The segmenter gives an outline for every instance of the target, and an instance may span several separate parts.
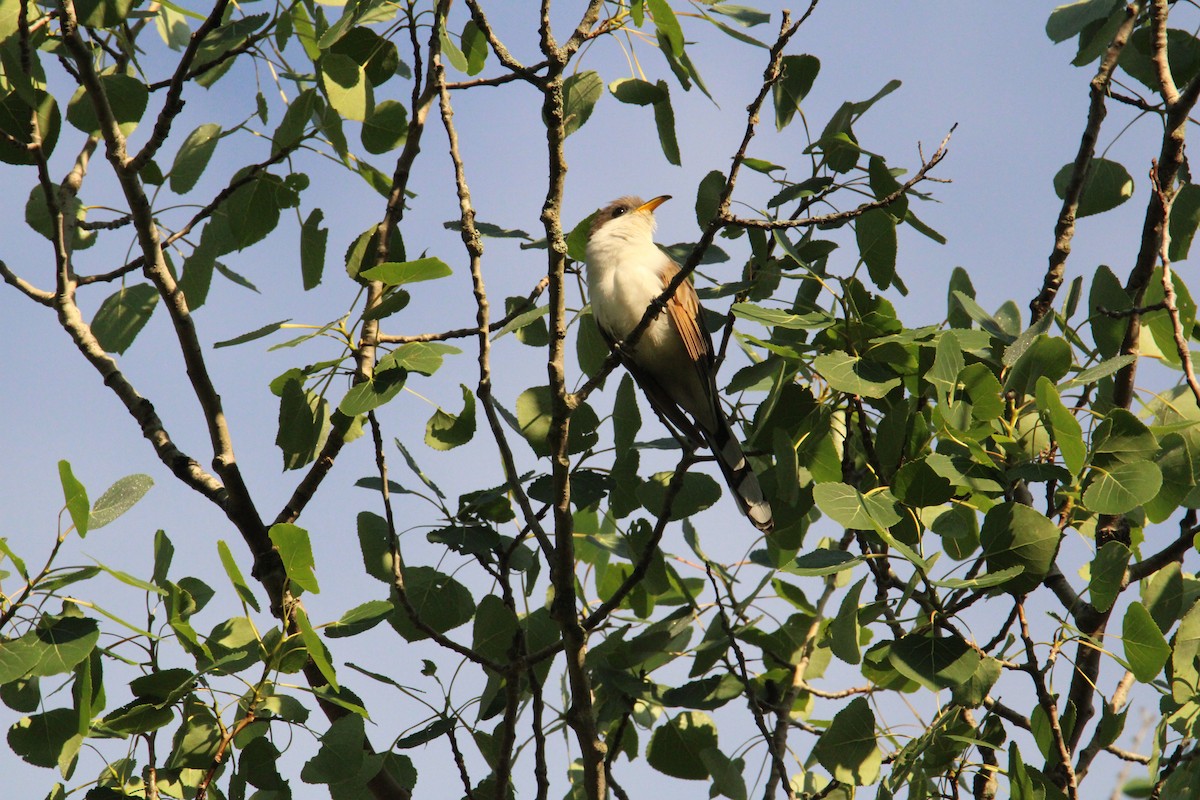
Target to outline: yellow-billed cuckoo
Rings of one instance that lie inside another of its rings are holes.
[[[630,350],[621,344],[639,323],[650,305],[665,289],[681,268],[652,241],[655,228],[654,210],[670,197],[661,195],[647,202],[628,196],[617,199],[598,212],[589,232],[586,261],[591,308],[598,327],[645,393],[654,409],[693,443],[709,447],[742,511],[758,529],[768,533],[773,527],[772,511],[720,404],[715,382],[713,344],[703,322],[697,294],[689,281],[683,282]]]

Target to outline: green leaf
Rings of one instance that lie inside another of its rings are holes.
[[[397,286],[405,284],[443,278],[452,274],[451,268],[443,261],[435,257],[426,257],[414,261],[400,262],[389,261],[359,272],[360,277],[368,280],[379,281],[389,286]]]
[[[76,712],[72,709],[55,709],[45,713],[23,718],[13,724],[8,733],[8,742],[13,752],[29,764],[48,768],[57,767],[63,775],[70,775],[84,737],[79,732]]]
[[[592,70],[571,75],[565,79],[563,84],[564,104],[564,121],[565,135],[569,136],[583,126],[590,117],[596,104],[603,93],[604,85],[600,75]]]
[[[1173,699],[1180,704],[1194,701],[1200,689],[1200,671],[1197,664],[1197,657],[1200,653],[1200,601],[1194,601],[1182,619],[1175,636],[1172,658],[1171,685]]]
[[[357,533],[366,573],[380,581],[390,585],[394,580],[392,554],[387,523],[383,518],[370,512],[360,512],[357,516]]]
[[[713,478],[701,473],[686,473],[682,479],[682,486],[674,498],[671,506],[669,520],[676,521],[689,517],[714,505],[721,496],[721,487]],[[653,474],[638,487],[637,496],[641,506],[656,517],[662,513],[667,493],[667,489],[674,474],[673,470]]]
[[[796,112],[811,89],[820,69],[820,62],[814,55],[785,55],[781,60],[781,77],[772,88],[777,132],[783,130],[792,120]]]
[[[368,80],[372,86],[377,87],[385,83],[396,75],[401,65],[396,45],[363,25],[359,25],[348,29],[336,42],[324,47],[332,52],[348,56],[362,66]],[[325,41],[335,27],[350,15],[343,14],[342,18],[321,37]],[[375,3],[363,3],[358,6],[358,10],[369,10]]]
[[[1150,683],[1159,675],[1171,654],[1171,648],[1144,605],[1135,601],[1128,606],[1123,619],[1122,634],[1125,657],[1136,679],[1143,683]]]
[[[1091,563],[1088,589],[1091,603],[1101,613],[1109,611],[1119,594],[1131,553],[1129,547],[1120,541],[1112,540],[1102,545]]]
[[[33,106],[22,92],[13,91],[0,98],[0,162],[16,165],[31,166],[36,164],[36,156],[25,146],[32,143],[34,134],[33,121],[36,106],[37,121],[43,155],[48,158],[53,151],[61,129],[61,115],[54,97],[38,88],[31,92]],[[15,10],[19,5],[12,2],[11,7]]]
[[[1133,179],[1121,164],[1101,158],[1093,158],[1090,163],[1077,210],[1076,217],[1081,218],[1110,210],[1122,204],[1132,196],[1134,189]],[[1065,197],[1066,189],[1074,170],[1074,161],[1065,165],[1055,176],[1053,182],[1055,191],[1060,200]]]
[[[969,680],[975,672],[981,660],[980,654],[958,636],[928,636],[920,634],[908,634],[892,644],[889,655],[892,665],[904,675],[933,691],[952,688]]]
[[[1079,34],[1092,23],[1107,18],[1120,0],[1079,0],[1056,7],[1051,13],[1045,27],[1046,35],[1055,43],[1062,42]]]
[[[251,607],[256,611],[261,610],[257,601],[245,580],[226,542],[218,539],[217,545],[219,557],[226,574],[242,602]]]
[[[328,650],[313,627],[304,608],[297,607],[294,612],[296,623],[299,628],[308,654],[334,691],[340,691],[336,677],[336,673]],[[342,719],[361,719],[352,714]]]
[[[599,208],[575,225],[567,237],[568,256],[571,260],[581,263],[586,262],[586,247],[592,223],[599,212]]]
[[[1122,69],[1156,93],[1160,86],[1157,69],[1154,60],[1155,45],[1151,25],[1140,25],[1131,35],[1118,63]],[[1181,86],[1190,82],[1200,69],[1200,44],[1190,30],[1170,28],[1166,30],[1166,52],[1170,69],[1175,81]]]
[[[859,627],[858,615],[861,593],[867,578],[863,578],[852,586],[843,598],[837,615],[830,622],[829,630],[830,636],[830,648],[835,656],[850,664],[859,664],[861,660],[859,641]]]
[[[66,508],[71,518],[73,524],[80,537],[85,537],[89,529],[90,516],[89,503],[85,487],[74,475],[70,465],[66,460],[59,460],[58,465],[59,475],[64,494]]]
[[[91,323],[93,333],[104,350],[123,355],[148,321],[158,301],[157,290],[151,284],[136,284],[121,288],[102,302]]]
[[[389,402],[403,389],[407,376],[407,371],[401,368],[395,368],[375,373],[370,379],[357,384],[347,391],[338,406],[338,411],[349,417],[353,417],[364,414]]]
[[[698,224],[702,230],[713,220],[717,213],[719,205],[719,197],[725,186],[726,178],[723,172],[713,170],[706,174],[699,186],[695,206],[695,211]]]
[[[410,342],[399,347],[379,361],[377,372],[397,366],[427,376],[432,375],[441,368],[445,355],[458,354],[462,352],[459,348],[439,342]]]
[[[624,78],[609,84],[609,90],[620,102],[642,106],[655,104],[665,99],[666,95],[663,88],[665,84],[656,84],[643,80],[632,78]]]
[[[709,777],[709,771],[700,755],[703,751],[717,747],[718,739],[716,726],[708,715],[698,711],[688,711],[680,714],[668,720],[666,724],[655,729],[646,752],[647,763],[661,773],[680,779],[703,780]]]
[[[125,513],[143,497],[153,485],[153,478],[144,474],[132,474],[119,479],[102,494],[95,502],[90,512],[89,530],[96,530],[110,523]]]
[[[381,154],[389,152],[401,146],[407,138],[408,128],[407,111],[404,105],[394,100],[389,99],[381,102],[375,106],[363,122],[361,133],[361,141],[368,153]]]
[[[746,761],[742,758],[731,759],[715,747],[701,751],[699,755],[711,778],[710,796],[722,796],[735,800],[747,800],[747,792],[744,775]]]
[[[857,697],[836,714],[826,731],[819,738],[813,750],[813,755],[821,765],[831,773],[834,780],[851,785],[868,785],[878,781],[883,754],[878,747],[874,714],[865,698]]]
[[[969,708],[974,708],[983,704],[991,689],[999,679],[1002,671],[1002,666],[1000,660],[990,657],[980,658],[978,665],[969,679],[964,682],[950,687],[955,702]]]
[[[427,743],[447,734],[456,727],[457,721],[454,717],[438,718],[423,728],[399,739],[392,746],[397,749],[409,749]]]
[[[500,597],[493,595],[485,595],[481,600],[477,609],[473,627],[472,648],[481,655],[493,661],[503,663],[507,662],[514,645],[514,639],[519,629],[517,618]]]
[[[139,80],[124,74],[114,73],[98,77],[102,92],[106,96],[114,118],[122,135],[128,137],[137,126],[147,107],[149,93],[146,85]],[[81,86],[69,101],[66,114],[68,122],[81,131],[89,135],[102,133],[91,95]]]
[[[319,593],[319,586],[313,570],[315,565],[308,533],[305,529],[289,523],[278,523],[271,526],[269,533],[270,539],[278,550],[289,581],[303,589],[315,593]]]
[[[1179,262],[1187,259],[1197,228],[1200,224],[1200,185],[1188,183],[1181,187],[1172,203],[1169,223],[1170,239],[1168,256],[1171,262]]]
[[[650,12],[657,30],[663,34],[674,55],[681,56],[684,51],[684,42],[683,33],[679,22],[667,0],[646,0],[646,6]]]
[[[8,653],[16,656],[16,660],[22,662],[31,655],[30,665],[21,673],[41,677],[67,673],[91,654],[99,638],[99,626],[95,620],[76,616],[63,615],[59,616],[45,615],[34,629],[29,631],[17,640],[6,642],[3,647]]]
[[[517,418],[520,432],[538,456],[550,456],[550,444],[548,439],[551,431],[552,413],[552,396],[549,386],[539,386],[528,389],[520,394],[516,401]],[[595,413],[588,404],[582,403],[572,412],[568,434],[567,449],[569,454],[579,453],[592,447],[600,440],[597,431],[599,421]]]
[[[1038,408],[1044,422],[1050,430],[1063,458],[1063,462],[1073,475],[1079,475],[1086,462],[1086,447],[1083,440],[1081,426],[1073,414],[1065,407],[1053,382],[1041,375],[1036,382],[1036,396]]]
[[[668,87],[665,81],[660,80],[657,85],[662,90],[663,99],[653,104],[654,117],[660,145],[668,162],[676,166],[681,166],[681,157],[677,139],[674,112],[670,100]]]
[[[470,76],[474,76],[481,72],[485,65],[488,54],[488,41],[473,19],[467,22],[461,36],[462,49],[466,62],[465,73]]]
[[[594,314],[589,310],[579,316],[577,325],[576,346],[576,355],[581,370],[590,377],[598,374],[602,368],[610,352],[609,344],[596,323]]]
[[[133,5],[132,0],[81,0],[75,4],[77,18],[80,24],[89,27],[102,28],[113,27],[120,24],[128,16]]]
[[[895,510],[895,497],[885,489],[863,495],[855,488],[846,484],[830,482],[819,484],[813,487],[814,500],[821,511],[846,529],[861,530],[873,530],[890,528],[900,522],[901,516]]]
[[[1111,456],[1120,461],[1132,462],[1152,458],[1159,449],[1159,441],[1144,423],[1128,410],[1121,408],[1114,408],[1096,428],[1092,436],[1091,446],[1094,454]]]
[[[404,309],[409,303],[412,297],[409,293],[401,289],[393,289],[386,293],[380,303],[364,311],[362,317],[364,321],[383,319]]]
[[[1089,510],[1103,514],[1122,514],[1130,512],[1154,498],[1162,487],[1162,473],[1157,463],[1146,461],[1116,463],[1105,467],[1094,465],[1090,475],[1090,481],[1084,492],[1083,501]]]
[[[330,427],[330,416],[328,402],[313,392],[306,391],[300,379],[294,378],[285,382],[280,393],[279,423],[276,443],[283,455],[284,470],[298,469],[312,462],[319,451],[321,442]]]
[[[341,638],[355,635],[369,630],[385,620],[396,610],[391,602],[384,600],[372,600],[362,604],[348,611],[335,623],[324,630],[328,638]]]
[[[813,367],[829,384],[834,390],[869,398],[882,398],[902,382],[892,371],[882,364],[872,361],[867,361],[843,351],[835,351],[818,355],[813,361]]]
[[[535,306],[517,315],[493,334],[492,339],[494,341],[511,332],[516,331],[518,340],[527,345],[534,347],[544,347],[550,339],[545,322],[540,319],[549,313],[549,305],[545,306]],[[526,303],[525,298],[506,298],[506,312],[511,313],[516,307],[524,307]]]
[[[1004,386],[1006,392],[1013,392],[1022,397],[1036,394],[1037,381],[1044,376],[1055,384],[1065,376],[1071,367],[1073,359],[1071,347],[1063,338],[1039,335],[1022,355],[1017,360],[1007,375]]]
[[[1120,281],[1109,267],[1102,265],[1095,271],[1089,295],[1090,327],[1098,350],[1103,358],[1111,358],[1116,356],[1121,346],[1127,321],[1123,318],[1113,318],[1101,312],[1100,309],[1117,312],[1127,311],[1132,305],[1130,298]]]
[[[320,284],[323,274],[329,229],[321,226],[325,216],[320,208],[314,208],[302,224],[300,235],[300,256],[303,288],[307,291]]]
[[[447,31],[443,28],[440,35],[440,43],[443,54],[453,67],[459,71],[465,73],[468,68],[468,63],[467,58],[459,46],[455,44]]]
[[[177,194],[184,194],[192,190],[207,166],[219,141],[222,130],[220,124],[208,123],[199,126],[187,136],[176,155],[170,173],[170,189]]]
[[[309,88],[301,92],[289,103],[281,121],[272,138],[272,154],[276,154],[286,148],[293,147],[305,136],[313,122],[314,111],[320,101],[315,89]]]
[[[467,443],[473,436],[476,430],[475,403],[474,395],[468,387],[461,385],[464,404],[463,411],[456,415],[446,413],[439,407],[426,424],[425,443],[433,449],[446,451]]]
[[[816,310],[803,314],[798,314],[781,309],[765,307],[743,302],[733,303],[731,309],[735,316],[762,324],[768,327],[781,328],[792,330],[821,330],[831,326],[836,320],[823,310]]]
[[[214,349],[238,345],[264,337],[279,330],[291,320],[289,319],[268,324],[248,333],[240,335],[231,339],[218,342],[213,345]]]
[[[469,621],[475,613],[475,603],[469,590],[456,580],[430,567],[407,566],[403,570],[403,582],[407,596],[419,619],[431,628],[442,634]],[[411,642],[427,638],[427,634],[414,625],[403,605],[397,601],[397,609],[390,622],[400,635]]]
[[[251,178],[236,189],[216,210],[209,225],[205,227],[201,242],[215,257],[227,253],[242,250],[263,239],[279,225],[281,209],[296,207],[299,203],[299,193],[306,184],[307,176],[296,179],[291,175],[287,181],[277,175],[261,172],[250,175],[245,169],[235,174],[233,181]],[[216,268],[229,278],[249,288],[254,288],[247,280],[235,277],[227,267],[217,262]]]
[[[1023,567],[1024,571],[1002,585],[1005,590],[1015,594],[1024,594],[1036,587],[1049,571],[1058,548],[1060,533],[1053,521],[1029,507],[1020,503],[1006,502],[992,507],[985,515],[979,537],[990,572],[999,572],[1014,566]]]
[[[373,101],[370,84],[362,67],[350,57],[336,53],[328,52],[320,60],[321,84],[332,107],[344,118],[361,122],[365,120],[373,106]]]
[[[955,488],[948,479],[937,472],[922,458],[907,463],[899,469],[893,479],[892,491],[901,502],[914,507],[938,506],[949,501],[955,494]]]
[[[833,574],[851,568],[864,560],[860,557],[853,555],[845,551],[820,548],[810,552],[796,557],[792,564],[785,568],[788,572],[799,575],[815,577]]]
[[[1024,567],[1017,565],[998,571],[985,573],[974,578],[965,579],[951,578],[929,581],[935,586],[952,589],[974,589],[987,588],[1000,585],[1023,573]]]
[[[901,191],[902,186],[883,159],[874,155],[870,157],[868,169],[869,183],[876,200],[880,201]],[[884,208],[895,220],[905,220],[908,212],[908,198],[902,194]]]

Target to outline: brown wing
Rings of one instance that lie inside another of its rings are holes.
[[[667,303],[667,309],[671,320],[682,339],[692,360],[698,365],[703,365],[705,382],[709,374],[713,355],[713,347],[710,336],[702,322],[702,312],[696,291],[690,281],[684,280]],[[668,259],[662,274],[662,282],[664,291],[680,271],[680,267],[672,261]]]
[[[703,323],[703,312],[692,282],[684,280],[667,303],[667,310],[672,323],[682,339],[693,366],[697,373],[700,385],[706,387],[712,415],[712,422],[697,420],[702,428],[712,424],[715,430],[716,421],[725,416],[719,406],[714,373],[714,350],[710,335]],[[664,290],[680,271],[680,266],[668,259],[662,275]]]

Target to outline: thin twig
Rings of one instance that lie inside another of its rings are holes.
[[[1160,239],[1159,258],[1161,265],[1161,283],[1164,294],[1163,303],[1172,323],[1173,337],[1187,383],[1199,408],[1200,406],[1200,384],[1196,377],[1187,340],[1190,333],[1184,331],[1177,304],[1177,298],[1172,277],[1172,271],[1168,253],[1170,241],[1170,217],[1173,205],[1174,196],[1168,197],[1159,184],[1152,179],[1157,170],[1157,162],[1152,162],[1151,176],[1155,197],[1162,206],[1162,213],[1164,221],[1163,234]]]
[[[420,342],[442,341],[480,335],[479,325],[470,327],[461,328],[435,333],[404,335],[379,334],[378,341],[382,344],[402,344]],[[548,278],[543,277],[523,302],[514,307],[504,318],[488,324],[487,332],[494,332],[506,326],[518,317],[534,308],[537,300],[548,286]]]
[[[1090,84],[1090,103],[1087,119],[1069,180],[1066,187],[1055,230],[1055,241],[1041,291],[1031,302],[1031,324],[1035,323],[1047,314],[1063,281],[1065,265],[1070,253],[1079,203],[1094,153],[1100,129],[1107,112],[1105,101],[1119,57],[1132,31],[1138,16],[1138,7],[1135,2],[1126,8],[1127,15],[1111,41]]]
[[[1053,747],[1052,755],[1056,757],[1055,769],[1063,774],[1068,800],[1078,800],[1078,785],[1069,750],[1061,727],[1057,704],[1046,686],[1045,675],[1038,662],[1023,604],[1019,602],[1017,607],[1021,633],[1027,657],[1026,671],[1032,678],[1039,705],[1045,713],[1051,730]]]

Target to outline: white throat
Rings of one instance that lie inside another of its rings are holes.
[[[668,263],[668,257],[658,249],[653,240],[655,221],[651,212],[633,212],[609,221],[592,233],[587,246],[587,276],[592,309],[598,323],[614,337],[623,338],[641,319],[650,303],[663,291],[662,276]]]

